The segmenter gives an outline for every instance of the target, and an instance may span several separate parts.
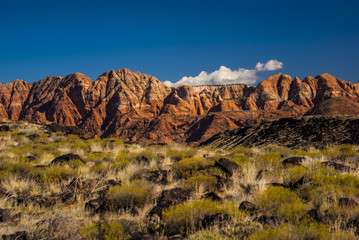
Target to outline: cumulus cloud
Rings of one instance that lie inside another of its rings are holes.
[[[272,60],[274,59],[267,61],[268,62],[264,64],[260,62],[259,61],[256,65],[256,68],[254,68],[258,71],[272,71],[280,69],[284,68],[283,67],[283,63],[277,60]]]
[[[283,68],[283,63],[277,60],[270,60],[265,63],[266,64],[259,62],[256,64],[255,69],[248,69],[240,68],[237,70],[232,70],[224,66],[222,66],[217,70],[211,73],[203,71],[197,76],[193,77],[183,77],[177,82],[173,83],[169,81],[165,81],[164,84],[170,87],[175,87],[181,85],[197,86],[202,85],[216,85],[239,84],[254,84],[258,78],[257,73],[265,71],[272,71],[277,70]]]

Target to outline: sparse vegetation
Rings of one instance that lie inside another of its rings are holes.
[[[143,146],[116,139],[82,139],[75,135],[67,135],[62,132],[48,133],[39,125],[27,123],[23,125],[17,123],[7,122],[12,127],[10,132],[0,132],[0,207],[9,214],[0,225],[0,233],[9,235],[24,230],[28,239],[145,239],[150,236],[156,239],[167,239],[173,235],[179,234],[188,239],[357,239],[359,231],[359,194],[358,147],[352,145],[326,146],[321,149],[293,149],[277,146],[266,146],[259,148],[247,148],[239,146],[229,150],[221,150],[174,145],[159,145]],[[61,164],[50,164],[55,158],[70,154],[83,160],[65,158]],[[283,160],[289,157],[304,157],[300,163],[284,164]],[[220,159],[230,160],[229,166],[218,166]],[[238,165],[234,170],[226,169]]]

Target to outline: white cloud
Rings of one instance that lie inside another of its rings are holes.
[[[237,70],[232,70],[224,66],[222,66],[217,70],[211,73],[203,71],[197,76],[193,77],[185,77],[181,78],[178,82],[174,83],[165,80],[164,84],[170,87],[175,87],[181,85],[197,86],[202,85],[216,85],[239,84],[254,84],[258,78],[257,72],[266,71],[272,71],[277,70],[283,68],[283,63],[276,60],[270,60],[264,64],[260,62],[257,63],[255,69],[248,69],[240,68]]]
[[[279,61],[274,59],[275,60],[271,59],[273,60],[266,61],[268,62],[264,64],[260,62],[259,61],[256,65],[256,68],[254,68],[258,71],[272,71],[280,69],[284,68],[283,67],[283,63]]]

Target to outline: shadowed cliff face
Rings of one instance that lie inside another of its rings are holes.
[[[150,143],[163,142],[185,142],[192,143],[201,142],[216,134],[225,130],[256,124],[264,120],[286,117],[300,116],[306,114],[358,114],[356,106],[359,95],[359,86],[336,78],[328,74],[319,75],[315,78],[307,77],[302,81],[280,73],[270,77],[260,83],[255,87],[245,85],[203,86],[192,87],[188,86],[181,86],[171,89],[154,77],[125,69],[105,72],[95,82],[82,73],[71,74],[65,77],[50,76],[32,84],[19,80],[4,84],[0,84],[0,119],[29,120],[40,122],[52,122],[72,126],[80,126],[89,137],[113,137],[128,138],[134,141]],[[343,110],[338,106],[347,102],[349,107]],[[323,104],[331,99],[340,99],[341,103],[337,105],[339,100]]]

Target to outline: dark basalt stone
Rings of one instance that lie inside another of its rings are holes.
[[[138,232],[134,232],[136,233],[131,234],[131,236],[130,240],[156,240],[158,239],[154,236],[146,233]]]
[[[26,136],[30,141],[33,141],[37,138],[41,136],[38,134],[33,134]]]
[[[0,222],[6,222],[11,221],[11,219],[9,211],[6,209],[4,209],[0,208]]]
[[[255,204],[252,203],[248,201],[245,201],[241,202],[241,203],[239,207],[239,209],[247,212],[252,212],[256,210],[256,208]]]
[[[222,158],[216,162],[214,166],[219,168],[226,173],[230,175],[233,175],[234,172],[240,169],[240,166],[238,165],[234,162],[230,160],[225,158]]]
[[[223,201],[221,200],[223,199],[214,192],[211,192],[207,193],[201,196],[201,199],[207,199],[215,201]]]
[[[49,166],[56,165],[62,165],[69,162],[73,160],[78,160],[84,164],[86,164],[86,163],[78,154],[68,153],[69,154],[62,155],[58,157],[57,157],[50,162]]]
[[[322,164],[324,164],[326,166],[334,168],[334,169],[339,171],[348,172],[352,170],[356,170],[348,166],[345,166],[345,165],[330,161],[325,161],[327,162],[322,162]]]
[[[270,171],[266,169],[262,169],[264,170],[261,170],[257,173],[256,178],[256,180],[261,180],[264,174]]]
[[[161,195],[157,200],[157,205],[150,211],[149,215],[151,216],[156,214],[160,217],[162,217],[162,211],[170,206],[179,204],[187,200],[190,196],[190,192],[182,189],[180,188],[173,188],[175,189],[167,190],[163,191]]]
[[[282,220],[280,217],[274,216],[273,216],[262,215],[257,218],[256,217],[256,222],[257,221],[263,225],[267,225],[278,226],[281,224]]]
[[[103,205],[106,199],[104,198],[96,198],[98,199],[93,199],[87,202],[86,202],[85,206],[85,210],[94,212],[98,212],[98,211],[102,205]]]
[[[318,222],[326,224],[328,222],[324,215],[318,210],[316,209],[312,209],[308,211],[300,220],[300,221],[306,218],[307,217],[308,217],[313,220],[317,222]]]
[[[303,177],[298,180],[299,181],[289,183],[287,187],[291,189],[291,190],[295,190],[302,186],[305,182],[305,180],[304,175]]]
[[[295,165],[300,166],[305,159],[305,157],[291,157],[284,159],[282,162],[283,165],[286,166],[291,165]]]
[[[348,198],[340,198],[338,202],[339,206],[345,207],[344,206],[350,207],[354,207],[359,205],[354,199]]]
[[[202,220],[201,224],[203,228],[207,228],[212,226],[216,224],[217,222],[220,225],[222,225],[229,221],[230,219],[230,218],[228,214],[221,213],[217,213],[212,215],[207,216]]]
[[[2,235],[2,239],[5,240],[29,240],[28,235],[26,231],[19,231],[15,232],[16,233],[5,235],[7,234]]]
[[[349,221],[348,222],[346,225],[347,228],[354,228],[355,230],[355,234],[358,235],[359,235],[359,218],[354,219]]]

